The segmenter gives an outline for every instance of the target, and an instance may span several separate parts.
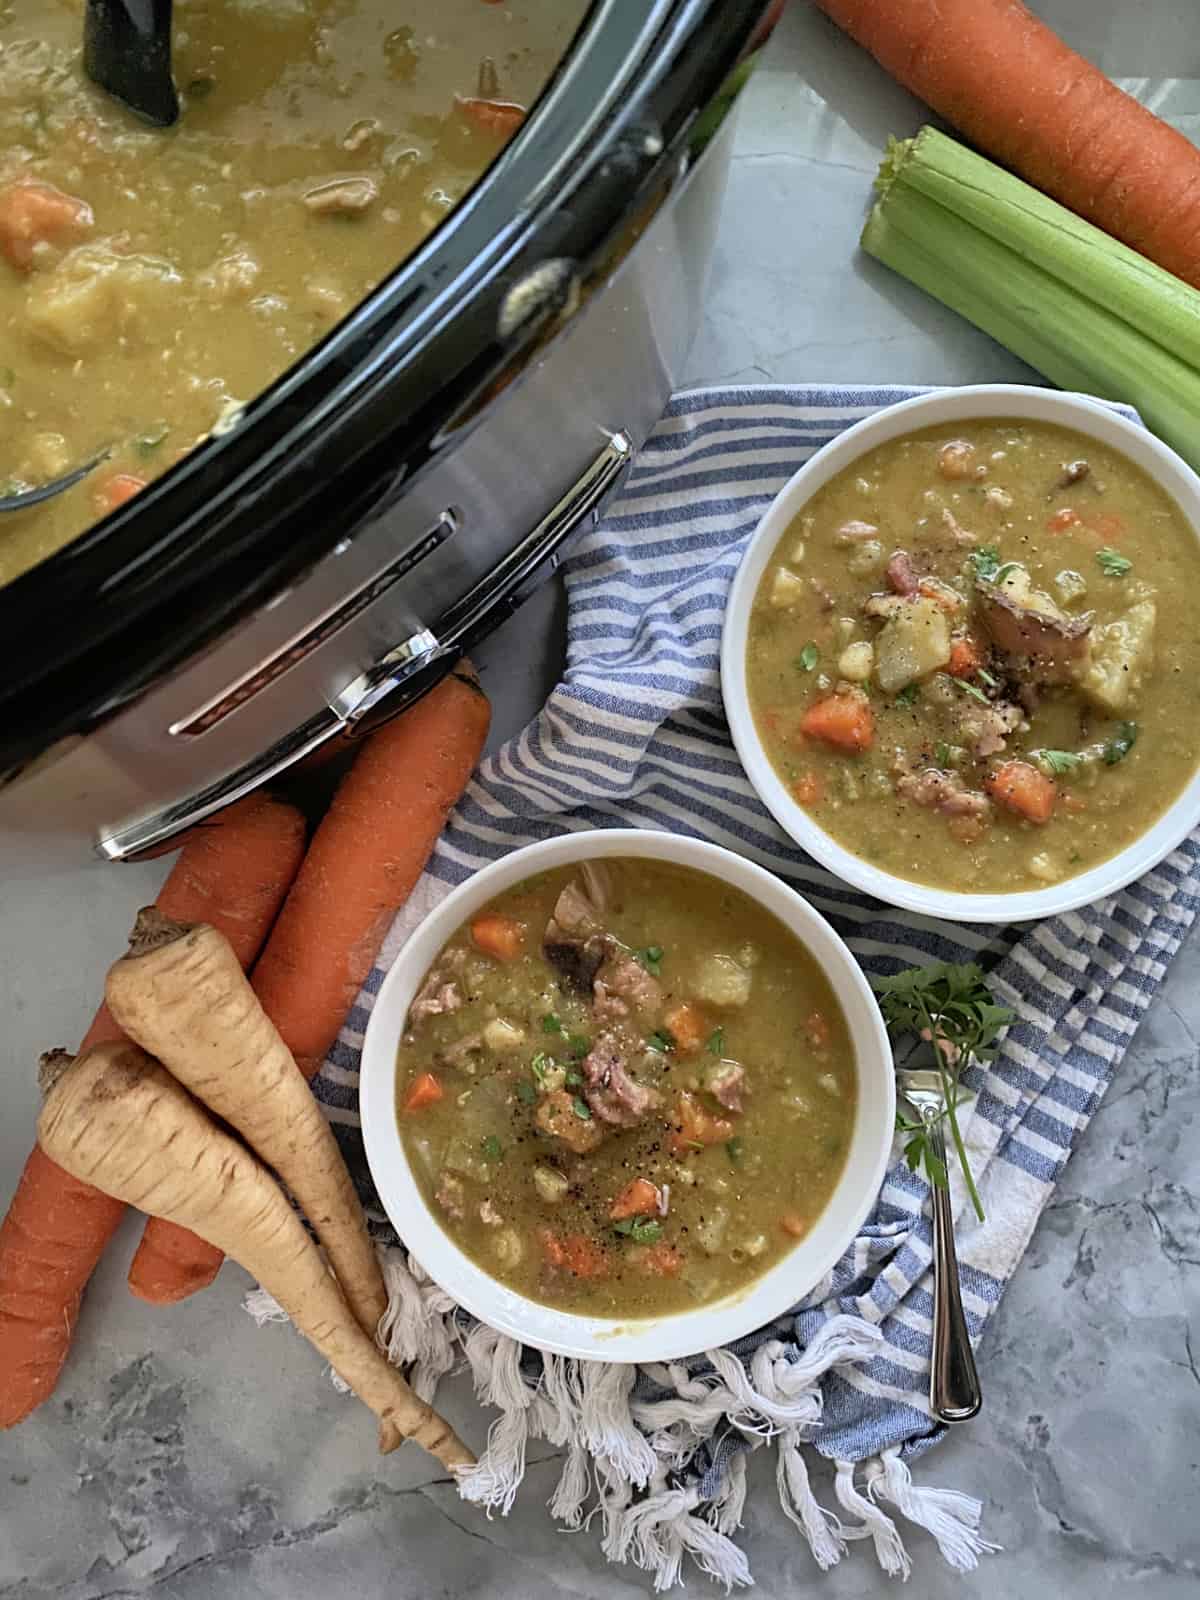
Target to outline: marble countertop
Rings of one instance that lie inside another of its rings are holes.
[[[171,1600],[322,1600],[337,1589],[373,1600],[556,1600],[647,1595],[643,1573],[606,1567],[594,1535],[557,1532],[543,1510],[557,1473],[547,1446],[536,1449],[514,1514],[491,1522],[469,1508],[416,1450],[381,1463],[307,1346],[288,1329],[257,1330],[238,1308],[246,1279],[228,1266],[214,1287],[184,1307],[153,1312],[126,1294],[123,1278],[136,1235],[127,1225],[91,1285],[72,1358],[55,1395],[26,1425],[0,1437],[0,1600],[113,1600],[150,1594]],[[986,1410],[923,1462],[921,1477],[976,1493],[985,1503],[985,1533],[1004,1548],[966,1580],[949,1573],[924,1535],[908,1536],[918,1593],[930,1600],[966,1593],[988,1600],[1049,1594],[1060,1600],[1183,1600],[1200,1592],[1200,1110],[1200,934],[1189,940],[1067,1170],[980,1352]],[[793,0],[743,107],[707,316],[693,353],[688,381],[963,382],[1027,377],[1013,358],[853,250],[871,177],[887,135],[916,128],[921,111],[800,0]],[[156,889],[162,867],[89,870],[0,891],[0,1054],[7,1098],[0,1130],[0,1205],[5,1205],[29,1146],[35,1111],[31,1065],[44,1045],[77,1038],[85,1028],[113,934]],[[1118,77],[1191,73],[1190,79],[1151,86],[1155,103],[1185,125],[1199,109],[1200,50],[1187,0],[1157,0],[1108,18],[1088,0],[1047,0],[1035,7]],[[744,1537],[761,1594],[784,1597],[807,1585],[834,1600],[878,1595],[889,1582],[861,1549],[823,1578],[779,1509],[766,1460],[755,1460]],[[503,736],[527,719],[558,671],[562,599],[547,589],[480,654]],[[442,1389],[447,1412],[468,1438],[480,1439],[483,1423],[463,1379]]]

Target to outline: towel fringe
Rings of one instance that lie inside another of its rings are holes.
[[[887,1500],[909,1521],[927,1530],[935,1540],[942,1556],[954,1570],[965,1573],[977,1569],[980,1554],[996,1552],[1000,1547],[983,1539],[978,1532],[982,1511],[981,1501],[958,1491],[935,1487],[920,1487],[915,1484],[898,1446],[882,1452],[876,1469],[868,1473],[867,1491],[872,1500]]]
[[[853,1482],[856,1463],[839,1459],[835,1464],[835,1494],[843,1509],[859,1520],[855,1527],[842,1526],[841,1537],[846,1540],[872,1539],[877,1559],[886,1574],[907,1580],[911,1572],[911,1561],[894,1523],[870,1500],[861,1494]]]
[[[980,1503],[959,1491],[916,1486],[897,1446],[866,1466],[866,1494],[855,1485],[855,1462],[836,1462],[835,1495],[848,1520],[819,1504],[811,1485],[805,1451],[819,1440],[822,1426],[822,1382],[829,1374],[871,1359],[884,1337],[878,1327],[850,1314],[830,1317],[801,1350],[779,1338],[764,1341],[745,1362],[723,1348],[708,1352],[698,1373],[682,1362],[637,1366],[576,1361],[552,1354],[537,1358],[518,1342],[476,1321],[464,1334],[453,1302],[402,1249],[390,1248],[380,1255],[390,1302],[377,1334],[380,1348],[427,1400],[461,1353],[471,1372],[478,1401],[498,1411],[477,1465],[459,1476],[460,1496],[489,1515],[509,1513],[524,1477],[529,1440],[542,1438],[564,1450],[562,1470],[547,1505],[555,1521],[575,1531],[600,1518],[603,1551],[614,1562],[631,1562],[650,1573],[657,1593],[680,1583],[686,1557],[730,1591],[753,1583],[746,1556],[731,1538],[743,1522],[749,1452],[773,1444],[777,1450],[776,1479],[782,1511],[803,1535],[820,1570],[840,1562],[850,1542],[870,1539],[884,1572],[907,1579],[912,1567],[896,1525],[880,1506],[881,1500],[932,1535],[948,1564],[959,1573],[975,1569],[981,1554],[997,1549],[979,1536]],[[271,1297],[258,1287],[245,1295],[245,1309],[259,1325],[289,1320]],[[691,1463],[702,1444],[719,1463],[699,1482]],[[658,1388],[655,1399],[638,1399],[633,1392],[640,1372]]]

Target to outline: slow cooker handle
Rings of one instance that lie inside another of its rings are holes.
[[[523,602],[547,573],[541,569],[556,561],[563,547],[589,518],[595,519],[624,476],[634,456],[634,444],[625,432],[614,432],[585,471],[519,545],[441,617],[436,629],[418,629],[345,687],[324,708],[268,750],[201,791],[123,827],[100,834],[94,847],[97,854],[108,861],[130,861],[161,850],[171,839],[268,782],[339,734],[362,734],[402,710],[469,649]]]

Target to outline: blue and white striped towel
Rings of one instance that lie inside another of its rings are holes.
[[[981,960],[1017,1018],[994,1065],[968,1075],[977,1100],[966,1132],[988,1219],[980,1225],[955,1190],[966,1314],[973,1339],[980,1339],[1061,1172],[1195,914],[1200,896],[1200,844],[1192,837],[1155,871],[1104,903],[1019,930],[945,924],[882,907],[833,878],[784,838],[753,793],[729,744],[718,680],[719,643],[727,589],[745,545],[769,500],[798,466],[852,422],[914,391],[764,388],[691,392],[678,397],[647,443],[612,513],[578,545],[565,567],[569,606],[567,674],[535,722],[485,762],[452,819],[412,903],[401,918],[316,1086],[367,1189],[356,1111],[358,1052],[373,993],[410,929],[449,888],[514,847],[567,830],[626,825],[696,834],[745,854],[794,884],[833,924],[871,975],[933,960]],[[805,1482],[780,1492],[823,1567],[838,1558],[845,1539],[870,1536],[887,1570],[907,1571],[907,1559],[881,1501],[931,1529],[951,1561],[967,1567],[982,1546],[966,1496],[915,1487],[906,1465],[939,1439],[926,1402],[931,1330],[931,1234],[926,1183],[895,1159],[874,1212],[818,1297],[737,1348],[754,1395],[775,1380],[776,1400],[808,1362],[820,1381],[808,1411],[757,1405],[724,1362],[639,1372],[629,1403],[640,1434],[611,1449],[581,1424],[605,1471],[596,1474],[610,1555],[641,1560],[664,1586],[678,1576],[683,1551],[728,1582],[749,1582],[743,1556],[726,1537],[737,1524],[744,1448],[766,1433],[787,1434],[837,1462],[841,1517],[817,1509]],[[497,1341],[465,1340],[482,1396],[538,1425],[534,1398],[560,1373],[526,1357],[514,1395],[497,1378]],[[725,1429],[687,1421],[684,1400],[726,1384],[732,1391]],[[488,1483],[471,1498],[508,1506],[520,1469],[491,1458]],[[551,1509],[577,1523],[586,1486],[564,1487]],[[425,1348],[410,1330],[397,1349],[410,1357]],[[660,1453],[653,1466],[639,1449],[648,1435]],[[804,1479],[798,1451],[786,1475]],[[841,1329],[850,1345],[829,1353]],[[625,1472],[644,1493],[617,1482]],[[500,1455],[513,1441],[492,1439]]]

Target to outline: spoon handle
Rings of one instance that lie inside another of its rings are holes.
[[[981,1409],[982,1397],[976,1366],[963,1311],[949,1188],[935,1184],[932,1188],[934,1274],[933,1345],[930,1390],[931,1409],[936,1418],[947,1425],[972,1419]],[[932,1153],[945,1171],[946,1155],[940,1109],[932,1106],[922,1112]]]

